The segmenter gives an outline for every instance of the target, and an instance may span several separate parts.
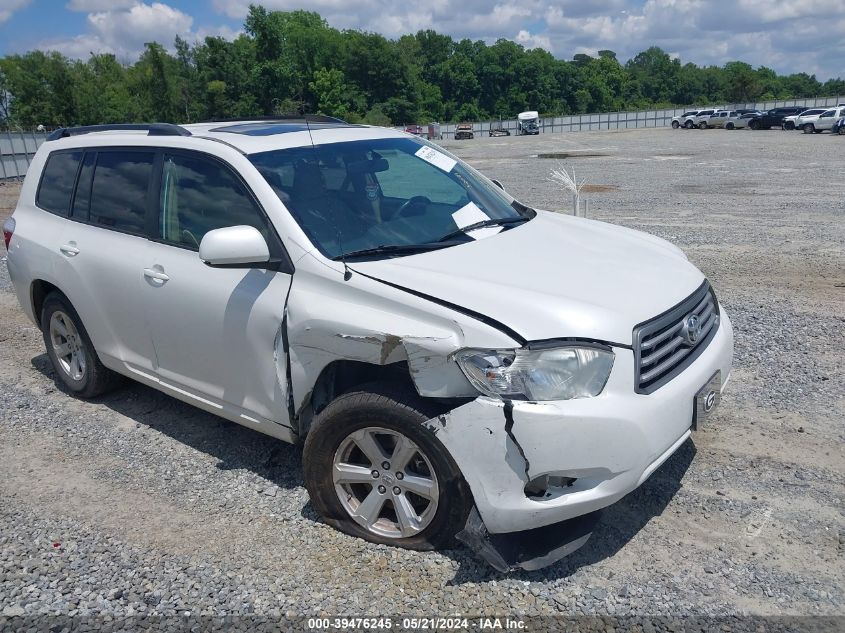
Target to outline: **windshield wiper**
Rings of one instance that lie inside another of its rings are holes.
[[[444,245],[437,243],[425,243],[421,244],[391,245],[381,245],[374,247],[356,250],[333,257],[333,261],[341,261],[345,258],[353,258],[361,256],[401,254],[409,254],[422,251],[433,250],[443,248]]]
[[[520,217],[489,219],[473,223],[451,232],[438,239],[437,242],[445,242],[474,230],[487,227],[507,225],[525,222],[532,218],[520,216]]]

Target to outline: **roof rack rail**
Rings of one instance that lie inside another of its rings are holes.
[[[47,141],[53,141],[62,138],[91,133],[110,131],[147,131],[149,136],[191,136],[191,132],[183,127],[174,124],[166,123],[151,123],[137,124],[132,123],[128,124],[107,124],[83,126],[64,128],[58,128],[47,137]]]
[[[258,121],[263,121],[270,122],[274,121],[283,122],[296,122],[323,123],[331,123],[347,125],[347,122],[338,118],[324,115],[306,114],[292,114],[290,115],[276,115],[262,116],[242,117],[222,119],[204,121],[201,123],[228,123]]]

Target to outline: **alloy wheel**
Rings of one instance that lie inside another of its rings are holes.
[[[436,513],[439,499],[439,486],[432,462],[415,443],[398,431],[379,427],[366,427],[352,432],[342,441],[333,458],[332,474],[335,490],[343,507],[353,520],[373,534],[390,538],[406,538],[422,532],[432,521]]]
[[[50,340],[59,366],[71,379],[78,382],[82,380],[85,374],[87,362],[84,342],[72,320],[64,311],[56,310],[50,318],[49,331]]]

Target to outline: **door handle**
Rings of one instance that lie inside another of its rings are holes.
[[[158,281],[165,282],[170,279],[168,275],[161,271],[157,270],[153,268],[144,268],[143,271],[144,276],[151,279]]]
[[[69,257],[76,256],[81,251],[72,244],[65,244],[60,246],[59,250],[65,255]]]

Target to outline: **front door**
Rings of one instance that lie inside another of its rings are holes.
[[[281,246],[275,231],[245,184],[227,165],[199,153],[177,152],[164,154],[160,192],[159,239],[153,242],[143,271],[146,312],[158,361],[157,373],[162,384],[200,401],[207,408],[220,409],[221,413],[253,426],[271,421],[288,425],[286,390],[286,359],[281,343],[281,327],[291,274],[259,268],[211,268],[198,257],[198,246],[207,231],[228,226],[252,225],[263,234],[272,253]]]

